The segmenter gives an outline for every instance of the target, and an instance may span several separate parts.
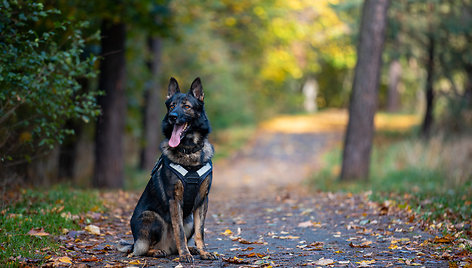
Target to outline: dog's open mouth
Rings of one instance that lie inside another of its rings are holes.
[[[182,124],[176,124],[174,125],[171,137],[169,141],[169,146],[173,147],[177,147],[180,143],[181,140],[185,134],[185,133],[188,128],[189,123],[186,123]]]

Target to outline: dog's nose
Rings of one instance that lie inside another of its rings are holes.
[[[174,121],[176,121],[178,116],[177,113],[173,112],[174,113],[169,113],[168,118],[169,116],[169,120]]]

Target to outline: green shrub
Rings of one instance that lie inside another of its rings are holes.
[[[95,93],[83,91],[77,79],[82,78],[86,79],[95,76],[93,66],[95,57],[83,58],[84,40],[81,35],[81,30],[86,24],[75,25],[65,22],[58,10],[45,10],[42,4],[32,0],[0,1],[0,138],[0,164],[7,166],[27,162],[35,155],[51,148],[62,141],[67,134],[73,134],[73,130],[63,128],[67,119],[79,118],[86,122],[99,113],[95,100]]]

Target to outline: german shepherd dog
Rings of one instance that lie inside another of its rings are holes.
[[[180,262],[193,262],[192,254],[199,254],[202,259],[217,259],[216,255],[205,250],[204,237],[204,225],[208,204],[208,197],[212,180],[212,167],[211,160],[214,150],[207,137],[210,131],[210,125],[204,109],[204,95],[200,77],[194,80],[188,93],[181,93],[177,81],[172,77],[169,83],[166,103],[167,113],[162,122],[162,130],[166,139],[161,143],[162,156],[154,167],[149,181],[135,208],[130,223],[135,244],[125,244],[121,241],[120,251],[131,253],[130,256],[144,256],[163,257],[178,253]],[[194,234],[196,248],[188,247],[187,242]]]

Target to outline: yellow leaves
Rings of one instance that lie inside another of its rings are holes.
[[[225,231],[220,234],[222,234],[226,236],[229,236],[233,234],[233,233],[230,229],[226,229]]]
[[[437,236],[433,239],[433,243],[441,243],[445,244],[452,243],[455,239],[456,238],[449,235],[447,235],[443,237],[439,237]]]
[[[72,260],[71,258],[67,256],[62,256],[64,257],[59,257],[54,259],[54,266],[64,266],[64,264],[72,264]]]
[[[235,25],[236,23],[236,19],[233,17],[227,17],[224,22],[226,26],[231,27]]]
[[[96,235],[100,235],[100,228],[98,226],[92,225],[87,225],[84,229],[90,233]]]
[[[142,263],[138,260],[133,260],[129,262],[129,264],[136,265],[138,265]]]
[[[264,19],[268,18],[267,17],[267,14],[265,10],[261,6],[257,6],[253,8],[254,15],[255,13],[259,18]]]
[[[330,109],[310,115],[284,116],[280,116],[264,122],[261,125],[262,129],[269,132],[290,133],[302,134],[309,133],[320,133],[343,130],[346,126],[348,118],[347,112],[343,110],[338,110]],[[390,129],[405,130],[409,129],[419,123],[417,115],[390,115],[382,113],[377,113],[375,117],[375,125],[377,130],[388,130]]]
[[[262,67],[261,74],[265,79],[270,80],[277,82],[282,82],[290,76],[296,79],[301,78],[303,74],[301,67],[297,64],[297,60],[292,52],[282,47],[270,47],[266,49],[264,57],[264,62]],[[287,31],[285,30],[278,30],[280,35],[287,34],[281,31]]]

